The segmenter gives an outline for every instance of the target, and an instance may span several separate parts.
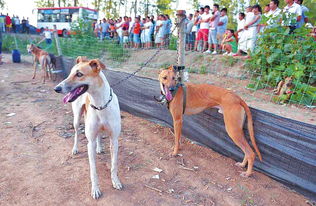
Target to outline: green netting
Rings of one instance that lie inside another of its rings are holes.
[[[245,65],[243,69],[243,75],[234,78],[242,79],[248,81],[246,89],[256,93],[256,99],[267,101],[271,101],[277,104],[286,103],[304,105],[313,108],[316,106],[316,70],[315,57],[316,43],[310,33],[310,29],[297,29],[295,34],[289,34],[289,30],[285,27],[276,27],[278,28],[267,29],[258,37],[255,49],[251,55],[251,59],[247,60],[241,60],[233,57],[220,55],[221,60],[220,64],[224,64],[231,68],[238,62],[245,61]],[[130,52],[135,49],[128,48],[118,43],[118,39],[112,40],[106,40],[102,41],[93,36],[86,35],[81,37],[59,38],[62,54],[68,57],[86,56],[89,58],[105,58],[119,63],[119,67],[123,65],[126,61],[133,61],[130,57]],[[3,38],[3,50],[9,52],[13,49],[19,49],[22,54],[27,54],[26,45],[30,43],[36,44],[43,38],[36,35],[17,35],[5,34]],[[198,73],[204,75],[212,75],[220,79],[227,79],[227,75],[222,73],[217,67],[209,68],[203,63],[207,61],[211,62],[215,59],[210,55],[199,53],[196,57],[196,63],[186,67],[190,73]],[[272,91],[281,80],[289,76],[294,76],[293,82],[295,86],[292,88],[293,94],[289,95],[286,94],[277,96]],[[48,46],[43,41],[39,46],[49,52],[57,55],[56,43],[54,38],[52,45]],[[177,46],[177,36],[172,35],[170,39],[170,44],[167,50],[176,50]],[[135,62],[140,66],[148,59],[153,52],[148,51],[148,56],[144,56],[143,62]],[[163,64],[150,65],[155,69],[160,69]],[[167,63],[176,64],[177,57],[174,52],[174,61]],[[246,91],[239,91],[238,93],[243,96]],[[191,53],[187,51],[187,56]],[[222,84],[221,86],[230,87]]]

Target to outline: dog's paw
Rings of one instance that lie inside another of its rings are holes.
[[[241,172],[240,176],[246,178],[247,178],[252,175],[252,173],[242,172]]]
[[[92,188],[91,192],[91,196],[95,199],[99,199],[97,198],[101,197],[102,194],[99,188],[97,187],[93,188]]]
[[[112,184],[115,189],[120,190],[124,187],[122,185],[118,178],[117,176],[116,178],[112,178]]]
[[[238,162],[234,164],[236,165],[234,166],[237,166],[243,168],[247,165],[240,163],[242,162]]]
[[[178,153],[175,153],[173,152],[169,154],[169,157],[177,157],[178,155]]]
[[[79,152],[78,148],[73,148],[72,151],[72,155],[75,155],[79,153]]]

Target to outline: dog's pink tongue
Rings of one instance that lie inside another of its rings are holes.
[[[171,91],[170,93],[169,89],[165,88],[165,92],[166,96],[165,94],[167,100],[170,101],[171,101],[173,97],[172,96]]]
[[[68,94],[64,96],[63,101],[64,104],[68,103],[71,98],[72,94],[70,93],[68,93]]]
[[[66,95],[64,96],[63,101],[64,104],[68,103],[73,97],[79,93],[80,93],[81,89],[82,88],[78,88],[70,92]]]

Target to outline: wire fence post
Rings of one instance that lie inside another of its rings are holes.
[[[56,44],[57,51],[58,55],[59,56],[61,61],[60,60],[60,65],[62,70],[60,70],[54,71],[57,73],[61,72],[62,74],[63,72],[63,76],[66,77],[66,73],[64,61],[62,54],[62,50],[60,45],[59,38],[57,31],[57,29],[56,25],[53,25],[54,32],[53,30],[54,37]]]
[[[186,24],[185,18],[186,20],[186,11],[184,10],[177,10],[177,16],[178,34],[178,46],[177,44],[178,58],[177,63],[179,67],[184,67],[185,65],[185,40],[186,36],[185,32]],[[188,73],[186,69],[182,70],[179,70],[182,83],[184,81],[188,81]]]
[[[62,54],[62,51],[60,45],[59,38],[57,33],[57,29],[56,25],[53,25],[54,31],[55,32],[53,32],[56,43],[57,51],[59,56],[63,55]]]

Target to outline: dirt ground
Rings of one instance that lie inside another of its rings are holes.
[[[239,176],[241,169],[237,168],[234,161],[211,150],[192,144],[185,139],[182,145],[181,156],[174,158],[169,157],[173,143],[173,136],[168,129],[126,113],[122,111],[123,123],[122,132],[119,142],[119,176],[124,186],[123,191],[118,191],[112,188],[110,177],[110,165],[109,142],[108,138],[103,139],[104,153],[97,155],[97,167],[101,190],[103,194],[99,200],[92,199],[90,195],[90,186],[89,169],[86,144],[88,144],[83,134],[80,135],[79,154],[72,156],[71,152],[73,141],[72,115],[70,104],[63,105],[61,101],[62,96],[53,92],[52,88],[57,83],[50,82],[44,85],[40,81],[39,75],[35,80],[31,80],[31,63],[24,61],[19,64],[14,64],[9,61],[10,55],[5,55],[4,64],[0,66],[0,174],[0,205],[89,205],[140,206],[173,205],[236,206],[241,205],[274,206],[290,206],[307,205],[305,197],[290,190],[281,184],[258,172],[254,173],[253,177],[245,179]],[[155,168],[162,169],[160,173],[153,170]],[[159,174],[159,179],[151,178]]]

